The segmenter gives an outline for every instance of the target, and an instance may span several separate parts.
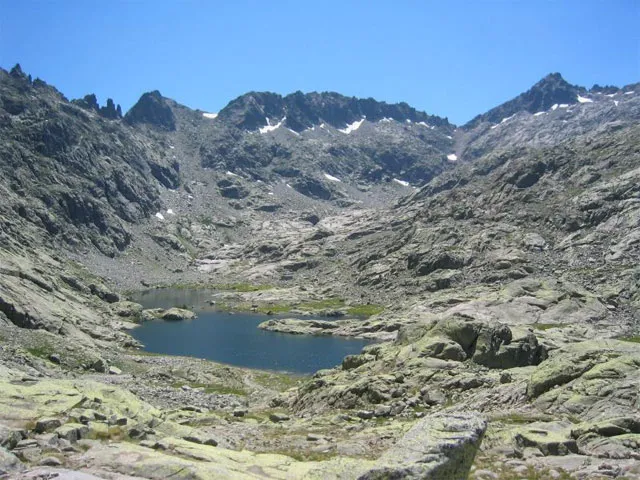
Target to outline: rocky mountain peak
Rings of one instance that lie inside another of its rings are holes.
[[[124,118],[127,123],[131,125],[142,124],[148,124],[161,129],[171,131],[176,130],[175,118],[172,110],[167,101],[158,90],[143,94],[136,104],[127,112]]]
[[[71,100],[73,103],[85,109],[94,111],[105,118],[112,119],[118,119],[122,118],[122,113],[121,106],[114,103],[113,99],[108,98],[105,106],[100,107],[95,94],[89,94],[80,99]]]
[[[530,113],[535,113],[547,110],[556,104],[573,104],[578,102],[577,98],[580,93],[586,93],[586,88],[570,84],[564,79],[560,73],[551,73],[543,78],[527,91],[508,101],[494,108],[483,114],[477,116],[463,127],[468,129],[473,128],[483,122],[498,123],[504,119],[522,111],[526,111]]]
[[[241,96],[229,103],[219,114],[219,120],[241,129],[253,130],[281,122],[283,126],[297,132],[325,123],[335,128],[343,128],[364,118],[370,121],[377,121],[387,118],[402,122],[408,121],[429,123],[429,125],[450,127],[448,119],[426,114],[411,107],[405,103],[389,104],[370,98],[364,99],[344,96],[334,92],[317,92],[305,93],[298,91],[284,97],[270,92],[251,92]]]

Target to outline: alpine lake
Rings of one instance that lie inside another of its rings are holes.
[[[158,308],[186,307],[198,314],[194,320],[168,321],[158,319],[145,322],[130,332],[132,336],[142,343],[145,351],[160,354],[197,357],[235,366],[300,374],[308,374],[340,364],[345,355],[360,353],[361,349],[373,341],[369,340],[330,336],[294,335],[267,331],[257,328],[260,323],[280,316],[254,313],[221,311],[210,305],[212,290],[204,289],[162,288],[134,293],[130,298],[147,309]],[[296,318],[296,315],[286,314],[285,318]],[[298,318],[319,318],[306,316]]]

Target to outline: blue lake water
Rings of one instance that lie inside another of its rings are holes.
[[[198,314],[198,318],[190,321],[168,322],[158,320],[146,322],[130,333],[145,346],[146,351],[165,354],[197,357],[238,366],[296,373],[312,373],[320,369],[333,367],[341,362],[344,356],[360,352],[363,347],[372,342],[365,340],[326,336],[291,335],[265,331],[257,328],[257,324],[275,317],[257,314],[220,312],[206,308],[206,301],[211,298],[211,292],[200,290],[159,289],[135,295],[132,299],[148,308],[166,308],[186,305]]]

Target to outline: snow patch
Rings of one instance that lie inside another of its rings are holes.
[[[457,155],[455,154],[450,154],[446,156],[449,161],[457,161],[458,159]]]
[[[391,118],[386,117],[382,118],[379,122],[380,123],[388,123],[393,121],[393,119]]]
[[[266,118],[267,125],[258,129],[261,134],[265,134],[267,133],[275,130],[279,128],[283,123],[286,119],[286,115],[280,122],[275,125],[271,125],[270,120],[269,118]]]
[[[236,177],[240,176],[230,171],[227,171],[226,174],[227,175],[235,177]]]
[[[171,209],[167,209],[166,213],[170,215],[175,215],[174,211]]]
[[[203,117],[210,119],[214,119],[218,117],[218,113],[203,113]]]
[[[617,91],[616,93],[610,94],[609,94],[604,95],[610,98],[612,98],[616,96],[617,95]]]
[[[165,218],[162,213],[158,212],[155,215],[156,218],[160,220],[164,220]]]
[[[287,128],[288,131],[292,133],[296,136],[300,136],[301,135],[297,132],[291,129]]]
[[[417,122],[418,125],[420,125],[424,126],[428,128],[433,128],[425,122],[421,121],[422,122]]]
[[[409,123],[409,124],[413,122],[409,119],[404,120],[407,122],[405,123]]]
[[[268,195],[274,195],[274,193],[272,192],[268,192]]]
[[[171,145],[169,145],[170,150],[171,149],[175,149],[175,146]]]
[[[342,181],[338,178],[329,174],[325,173],[324,172],[324,177],[329,180],[332,181],[336,182],[340,182]]]
[[[628,91],[623,93],[625,94],[623,95],[630,95],[634,93],[634,91]]]
[[[452,138],[452,136],[446,135],[446,138],[451,140]]]
[[[496,128],[500,125],[505,123],[512,119],[515,115],[515,114],[508,117],[503,118],[500,123],[491,127],[491,129],[495,129]]]
[[[618,100],[614,100],[614,103],[616,107],[618,106],[619,102]]]
[[[579,103],[593,103],[593,100],[588,98],[577,95],[577,99]]]
[[[401,185],[406,187],[410,186],[409,182],[401,180],[401,179],[394,178],[393,181]]]
[[[326,129],[326,127],[325,123],[322,123],[319,127],[319,128]]]
[[[551,110],[554,111],[558,108],[558,104],[554,104],[553,106],[552,104]]]
[[[534,113],[533,117],[534,116],[535,117],[540,116],[545,114],[547,112],[542,111]]]
[[[569,106],[569,104],[561,104],[560,103],[559,108],[564,109],[568,108]]]
[[[289,185],[287,182],[286,187],[291,188],[292,188],[290,184]]]
[[[364,118],[361,119],[361,120],[353,122],[353,123],[349,125],[344,129],[339,129],[339,131],[346,134],[350,134],[352,132],[356,130],[363,124],[364,120]]]

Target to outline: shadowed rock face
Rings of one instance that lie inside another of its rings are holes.
[[[155,90],[144,94],[133,107],[129,110],[125,116],[125,120],[129,125],[146,124],[168,131],[174,131],[176,127],[174,115],[170,107],[162,96],[159,91]]]
[[[12,75],[0,70],[0,123],[5,141],[0,145],[3,200],[4,217],[14,216],[36,226],[63,243],[92,245],[106,255],[114,255],[128,246],[132,238],[127,225],[147,218],[159,209],[160,185],[175,188],[180,182],[176,163],[167,161],[151,143],[145,141],[119,121],[109,121],[100,117],[117,118],[117,110],[108,101],[109,114],[98,109],[94,96],[85,97],[85,109],[69,102],[53,88],[40,81],[32,81],[17,70]],[[13,210],[15,214],[9,215],[6,210]],[[18,226],[6,225],[9,230]],[[25,232],[16,231],[18,237]]]

